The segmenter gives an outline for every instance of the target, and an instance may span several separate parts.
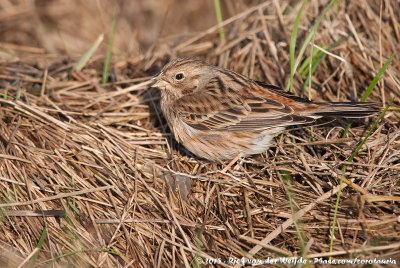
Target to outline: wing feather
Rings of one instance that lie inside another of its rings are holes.
[[[236,131],[252,131],[297,124],[303,124],[312,122],[315,120],[309,117],[294,115],[293,109],[279,101],[268,98],[262,96],[246,95],[238,93],[234,94],[231,89],[229,93],[223,94],[211,86],[205,86],[204,89],[184,96],[177,100],[175,107],[177,114],[185,123],[194,128],[200,130],[227,131],[225,130]],[[246,92],[252,92],[251,89],[245,89]]]

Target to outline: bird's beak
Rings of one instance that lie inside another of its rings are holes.
[[[167,85],[169,82],[166,77],[165,77],[163,72],[160,72],[153,77],[154,83],[152,86],[160,89],[165,89]]]

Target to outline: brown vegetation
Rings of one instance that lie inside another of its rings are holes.
[[[223,1],[226,41],[220,41],[212,2],[198,5],[201,1],[157,1],[123,1],[116,7],[112,1],[12,1],[0,1],[0,179],[1,202],[0,266],[16,267],[38,253],[35,266],[118,267],[150,267],[195,266],[210,260],[226,262],[230,259],[264,260],[281,256],[333,259],[367,259],[400,260],[400,135],[398,110],[389,110],[347,168],[338,210],[333,251],[329,253],[330,235],[342,167],[378,117],[355,121],[346,137],[342,137],[348,120],[320,121],[312,127],[290,129],[281,134],[267,153],[240,160],[224,170],[227,163],[213,163],[194,157],[174,141],[160,112],[158,91],[151,88],[149,79],[171,58],[183,55],[201,57],[212,63],[229,68],[259,80],[285,87],[288,81],[290,36],[300,4],[289,1]],[[306,87],[305,96],[320,101],[358,101],[383,64],[393,53],[400,51],[400,7],[395,0],[367,1],[338,1],[329,11],[316,32],[315,44],[321,47],[339,43],[322,60],[313,77],[311,97]],[[108,37],[81,71],[74,70],[73,66],[101,33],[109,33],[114,9],[118,15],[110,83],[100,84]],[[397,55],[367,100],[386,103],[393,99],[399,105],[400,85],[400,62]],[[301,46],[307,33],[329,1],[308,1],[300,23],[297,48]],[[295,93],[299,95],[304,79],[295,75]],[[42,248],[37,250],[39,239],[46,228],[47,232]]]

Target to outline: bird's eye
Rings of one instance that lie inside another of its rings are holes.
[[[175,78],[178,80],[182,80],[184,77],[183,73],[179,73],[175,75],[177,76]]]

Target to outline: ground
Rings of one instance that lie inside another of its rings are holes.
[[[5,0],[0,2],[0,173],[1,208],[0,267],[15,267],[21,264],[30,267],[109,267],[240,266],[247,262],[270,263],[288,261],[279,257],[295,257],[296,261],[318,266],[334,261],[354,262],[385,261],[395,268],[400,261],[400,132],[399,127],[400,63],[397,53],[366,100],[381,103],[383,108],[393,100],[393,106],[379,120],[379,115],[352,121],[349,131],[344,133],[350,119],[320,120],[312,126],[290,128],[276,137],[272,146],[266,153],[239,160],[226,168],[227,162],[215,163],[193,156],[173,139],[159,107],[159,91],[150,87],[151,79],[170,59],[180,56],[197,56],[213,64],[231,69],[255,79],[286,88],[290,75],[289,51],[291,36],[302,1],[221,1],[225,39],[221,39],[213,1],[93,1],[63,0],[43,1]],[[400,7],[395,0],[367,1],[337,1],[329,9],[316,30],[313,48],[309,43],[294,78],[294,93],[316,101],[360,101],[381,68],[393,54],[400,52]],[[330,1],[307,1],[299,23],[295,54],[299,54],[303,43]],[[108,82],[102,84],[103,70],[114,14],[117,21]],[[94,54],[79,69],[75,66],[102,33],[103,38]],[[312,52],[320,60],[309,85],[306,81],[309,64],[306,60]],[[352,159],[348,162],[357,147],[367,137],[366,141]],[[331,246],[331,231],[334,224],[335,229]]]

